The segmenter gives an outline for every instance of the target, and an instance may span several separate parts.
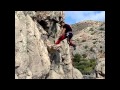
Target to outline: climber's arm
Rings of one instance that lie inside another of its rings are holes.
[[[60,34],[60,36],[64,34],[65,34],[65,32],[66,28],[63,28]]]

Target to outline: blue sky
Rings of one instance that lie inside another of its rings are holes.
[[[65,11],[65,22],[69,24],[72,24],[77,23],[84,20],[92,20],[101,21],[105,21],[105,11]]]

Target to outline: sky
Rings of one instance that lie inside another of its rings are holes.
[[[80,22],[80,21],[89,20],[103,21],[105,21],[105,11],[65,11],[65,22],[69,24],[74,24]]]

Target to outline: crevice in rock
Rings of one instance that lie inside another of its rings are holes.
[[[15,66],[15,69],[18,69],[19,67],[20,66]]]
[[[47,79],[49,75],[49,74],[48,72],[45,76],[45,79]]]
[[[99,74],[100,75],[103,77],[105,77],[105,75],[106,74],[102,73],[102,71],[100,71]]]
[[[45,30],[50,28],[48,27],[47,26],[47,22],[46,22],[43,20],[39,21],[37,21],[43,28]]]

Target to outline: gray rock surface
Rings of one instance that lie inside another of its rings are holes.
[[[72,66],[70,53],[69,49],[69,45],[68,45],[66,40],[65,39],[62,43],[61,41],[61,47],[57,48],[53,47],[52,46],[55,40],[57,40],[56,36],[57,37],[60,31],[60,27],[58,23],[52,19],[54,19],[58,21],[58,22],[62,20],[59,19],[59,16],[62,16],[64,19],[64,12],[62,11],[19,11],[15,11],[15,79],[74,79],[72,78],[78,79],[82,79],[82,75],[80,71],[76,69]],[[48,37],[48,33],[49,35],[52,31],[52,34]],[[51,19],[47,19],[49,15]],[[73,78],[72,75],[72,70],[73,72]],[[63,57],[64,55],[64,59],[63,61]]]

